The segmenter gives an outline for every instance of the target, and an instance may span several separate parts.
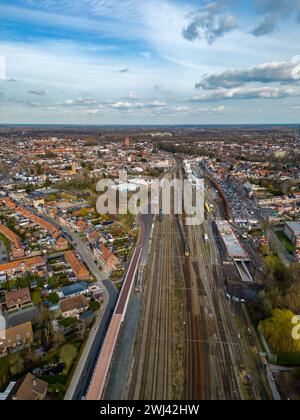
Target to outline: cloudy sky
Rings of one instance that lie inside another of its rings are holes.
[[[179,124],[252,123],[300,123],[300,0],[223,0],[212,2],[200,0],[0,0],[0,123],[66,123],[97,124]]]

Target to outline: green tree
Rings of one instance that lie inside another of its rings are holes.
[[[42,304],[43,301],[42,300],[41,294],[39,290],[35,290],[32,295],[32,301],[34,305],[38,305]]]
[[[47,198],[48,203],[49,202],[53,202],[57,200],[57,195],[53,194],[50,194]]]
[[[65,372],[68,372],[72,365],[75,359],[77,354],[77,350],[75,346],[71,344],[67,344],[63,346],[60,351],[60,358],[61,362],[65,364]]]
[[[19,375],[24,369],[24,360],[21,356],[20,353],[15,353],[11,355],[10,355],[9,359],[10,367],[10,371],[13,376]]]
[[[89,214],[89,210],[86,208],[81,208],[83,209],[79,210],[78,215],[81,217],[87,217]]]
[[[289,310],[285,310],[275,309],[273,312],[271,317],[262,322],[260,327],[268,342],[274,352],[281,353],[289,353],[300,352],[300,342],[293,339],[292,335],[292,331],[294,327],[292,320],[294,316],[293,312]]]

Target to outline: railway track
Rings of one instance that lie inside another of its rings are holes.
[[[163,217],[155,226],[153,237],[153,246],[148,271],[145,278],[144,302],[142,316],[140,322],[139,334],[136,345],[135,360],[133,365],[131,382],[129,388],[129,398],[138,399],[161,400],[168,400],[173,398],[173,365],[172,354],[173,324],[172,319],[174,315],[172,310],[174,298],[174,261],[176,254],[173,241],[177,234],[173,232],[174,228],[173,216],[169,215]]]
[[[128,390],[128,399],[165,400],[174,399],[176,388],[176,398],[194,400],[228,399],[229,400],[240,399],[239,389],[234,368],[237,359],[236,338],[227,305],[221,274],[216,263],[217,255],[214,247],[209,254],[204,242],[202,228],[198,226],[185,226],[185,216],[166,215],[156,220],[148,269],[145,275],[145,282],[142,314],[136,343],[135,360],[132,367],[131,381]],[[181,375],[177,375],[175,384],[175,374],[178,369],[178,353],[182,360],[179,368]],[[175,325],[175,319],[180,310],[180,324]],[[182,170],[176,169],[175,176],[182,178]],[[175,293],[180,293],[180,299],[175,300]],[[173,177],[175,172],[171,172],[168,177]]]

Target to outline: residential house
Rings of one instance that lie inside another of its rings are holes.
[[[6,226],[2,224],[0,224],[0,232],[11,242],[12,248],[12,254],[14,259],[19,258],[23,258],[25,255],[25,251],[21,244],[21,241],[19,237],[12,231]]]
[[[20,350],[22,349],[33,341],[33,335],[32,324],[31,322],[27,322],[11,328],[6,329],[4,338],[0,338],[0,354],[7,354],[11,350],[16,350],[16,349]]]
[[[69,247],[69,243],[67,239],[63,237],[60,237],[56,242],[56,248],[61,251],[67,249]]]
[[[62,298],[73,297],[71,296],[85,295],[89,294],[89,287],[88,283],[84,282],[78,282],[80,283],[75,283],[61,288],[59,294],[61,297]]]
[[[37,274],[40,278],[47,274],[46,262],[45,257],[40,256],[24,259],[23,259],[0,265],[0,275],[5,275],[8,279],[20,277],[29,272],[32,274]]]
[[[5,293],[6,303],[6,307],[9,312],[13,311],[20,310],[27,307],[32,306],[32,304],[30,292],[28,287],[26,288],[25,288],[13,291],[8,291]]]
[[[89,306],[89,300],[83,295],[77,295],[79,296],[74,296],[61,300],[59,304],[60,307],[60,311],[63,318],[75,317],[79,318],[81,314],[87,310],[88,310]]]
[[[90,278],[90,274],[88,270],[82,262],[80,262],[76,255],[73,251],[66,251],[65,256],[66,260],[71,267],[72,270],[76,276],[79,281],[83,281],[91,279]]]
[[[111,252],[105,245],[99,242],[95,248],[94,249],[94,254],[99,261],[101,265],[102,265],[104,269],[112,269],[116,267],[119,263],[118,257]]]
[[[41,226],[43,228],[51,234],[56,241],[60,236],[60,233],[58,228],[44,219],[36,215],[30,211],[24,208],[20,207],[19,207],[15,210],[19,213],[30,220],[37,225]]]
[[[8,197],[4,197],[0,199],[0,203],[4,206],[10,209],[14,209],[16,208],[16,204]]]
[[[11,393],[11,400],[30,401],[38,401],[45,400],[47,395],[48,387],[48,383],[34,376],[29,372],[22,381],[18,384],[14,388]]]

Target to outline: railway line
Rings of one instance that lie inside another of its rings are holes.
[[[217,249],[213,246],[208,250],[203,238],[204,229],[200,226],[185,226],[185,217],[170,214],[160,217],[156,222],[154,230],[148,269],[145,273],[143,305],[138,334],[135,347],[135,359],[132,365],[130,381],[128,385],[128,399],[166,400],[170,399],[211,400],[215,399],[234,400],[242,399],[237,372],[238,354],[238,338],[233,326],[225,295],[222,273],[219,266]],[[169,175],[182,178],[182,170],[178,169]]]
[[[173,216],[167,215],[157,221],[153,235],[153,248],[144,288],[144,303],[140,323],[139,334],[137,338],[135,353],[135,359],[132,370],[131,383],[128,390],[128,398],[158,400],[169,400],[174,398],[174,387],[176,388],[176,381],[173,374],[176,361],[173,360],[174,350],[174,307],[175,275],[174,268],[177,255],[175,245],[179,238]]]

